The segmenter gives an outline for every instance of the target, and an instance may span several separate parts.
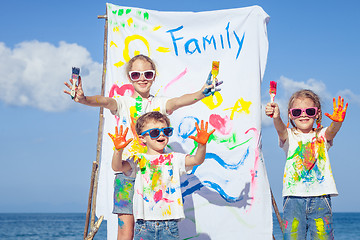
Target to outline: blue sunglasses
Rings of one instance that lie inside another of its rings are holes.
[[[149,133],[149,136],[153,139],[158,138],[160,135],[162,131],[166,137],[168,137],[172,136],[173,132],[173,128],[171,127],[166,127],[164,128],[155,128],[149,129],[141,133],[140,135],[143,136],[147,133]]]

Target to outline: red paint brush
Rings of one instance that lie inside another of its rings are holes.
[[[269,92],[271,99],[272,104],[274,102],[274,98],[276,94],[277,82],[273,81],[270,81],[270,87]]]
[[[274,98],[276,94],[277,82],[273,81],[270,81],[270,87],[269,92],[271,99],[271,103],[275,102],[274,101]],[[271,115],[270,117],[272,118],[273,116]]]

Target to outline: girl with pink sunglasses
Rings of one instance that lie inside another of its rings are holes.
[[[286,157],[283,184],[283,227],[284,239],[305,239],[309,231],[310,239],[334,239],[331,201],[331,197],[339,195],[338,194],[332,173],[328,154],[328,150],[333,144],[333,140],[335,136],[340,129],[345,117],[348,104],[344,105],[344,100],[339,96],[337,105],[334,97],[333,103],[334,107],[333,114],[324,113],[333,121],[329,127],[321,127],[322,113],[320,100],[317,94],[310,90],[301,90],[294,93],[290,98],[288,105],[288,119],[293,127],[289,129],[289,122],[285,125],[280,116],[280,112],[278,104],[273,102],[266,105],[265,114],[273,117],[273,122],[278,134],[280,147],[285,151]],[[315,122],[317,127],[313,128]]]

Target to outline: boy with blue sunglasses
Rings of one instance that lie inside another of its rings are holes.
[[[149,112],[138,118],[136,125],[136,131],[142,143],[148,148],[146,154],[136,153],[125,161],[122,157],[123,150],[133,139],[126,140],[128,129],[127,127],[124,132],[121,125],[119,133],[116,126],[115,135],[109,134],[114,143],[116,151],[114,151],[112,162],[112,166],[114,170],[121,171],[127,175],[136,176],[135,183],[133,201],[133,211],[135,219],[135,230],[134,239],[179,239],[178,225],[178,221],[185,218],[183,207],[180,183],[180,176],[191,170],[195,166],[202,164],[205,160],[206,148],[206,144],[210,136],[215,130],[208,132],[208,123],[201,122],[201,128],[196,122],[197,135],[188,137],[199,143],[195,155],[184,154],[175,152],[165,153],[164,150],[174,129],[170,127],[170,121],[167,116],[158,112]]]
[[[139,54],[130,59],[126,66],[126,76],[133,88],[132,96],[127,96],[117,95],[113,97],[106,97],[98,95],[92,96],[85,96],[82,86],[81,78],[79,78],[78,84],[75,89],[75,96],[73,100],[82,104],[95,107],[103,107],[109,109],[113,115],[125,125],[131,129],[129,135],[136,137],[127,147],[124,151],[123,155],[127,156],[135,150],[143,148],[140,144],[136,136],[135,127],[135,123],[138,117],[147,112],[156,110],[162,113],[171,114],[177,109],[191,105],[214,93],[212,90],[218,91],[222,90],[218,86],[222,84],[222,81],[216,81],[216,86],[213,85],[211,72],[202,88],[198,91],[178,97],[169,98],[150,94],[150,90],[156,78],[156,67],[154,61],[145,55]],[[114,194],[113,213],[118,215],[118,239],[125,240],[133,240],[133,235],[134,219],[132,215],[132,203],[128,201],[131,199],[130,195],[124,193],[124,189],[130,189],[134,183],[134,179],[120,172],[115,172],[114,185]],[[65,84],[69,90],[72,88],[72,80],[70,80],[71,85],[68,83]],[[115,223],[108,220],[108,229]],[[64,90],[66,94],[71,95],[70,91]],[[109,166],[104,165],[103,170]],[[106,189],[111,189],[107,185]]]

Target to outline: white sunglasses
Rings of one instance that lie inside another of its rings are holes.
[[[131,71],[129,72],[129,76],[132,81],[139,81],[142,74],[146,80],[153,80],[155,76],[155,70],[147,70],[145,71]]]

